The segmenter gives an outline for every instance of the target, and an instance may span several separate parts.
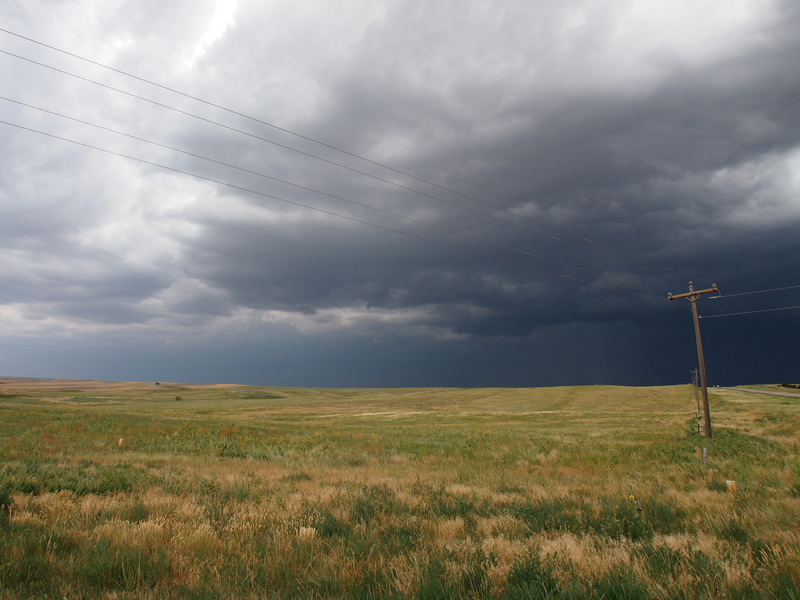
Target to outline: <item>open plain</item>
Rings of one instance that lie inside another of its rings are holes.
[[[714,437],[708,441],[696,434],[694,390],[689,386],[634,388],[603,386],[527,389],[323,389],[0,379],[0,596],[4,598],[707,598],[800,598],[800,397],[766,395],[729,389],[710,389]]]

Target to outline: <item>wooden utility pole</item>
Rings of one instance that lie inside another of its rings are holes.
[[[712,284],[712,288],[695,291],[693,288],[693,283],[689,281],[689,292],[677,295],[668,294],[670,300],[685,298],[689,299],[691,303],[695,328],[697,349],[701,380],[705,429],[705,438],[710,439],[712,435],[707,387],[707,382],[704,358],[701,339],[698,314],[696,306],[696,302],[703,294],[712,293],[719,293],[716,284]]]

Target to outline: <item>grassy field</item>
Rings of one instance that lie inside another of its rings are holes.
[[[601,386],[535,389],[309,389],[0,380],[0,597],[5,598],[534,598],[800,598],[800,398],[711,389],[714,440],[695,435],[694,392],[689,386],[630,388]],[[710,453],[707,465],[701,460],[704,445]]]

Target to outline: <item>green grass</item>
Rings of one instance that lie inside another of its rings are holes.
[[[628,388],[605,386],[534,389],[311,389],[242,387],[112,386],[81,391],[76,381],[72,390],[14,389],[0,382],[0,597],[143,598],[800,598],[800,399],[711,389],[714,440],[697,437],[694,432],[694,395],[690,387]],[[702,447],[709,448],[710,462],[702,462]]]

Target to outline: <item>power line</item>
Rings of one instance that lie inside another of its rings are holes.
[[[780,311],[798,309],[800,309],[800,305],[794,306],[777,308],[748,311],[732,313],[727,313],[716,315],[701,316],[698,318],[714,318],[743,315],[761,313]]]
[[[276,146],[374,179],[399,188],[446,204],[489,219],[559,242],[575,247],[581,248],[580,245],[548,235],[529,228],[464,206],[374,175],[291,147],[240,129],[173,107],[121,89],[86,78],[52,66],[2,50],[0,52],[8,55],[92,84],[102,87],[198,120],[271,144]],[[609,254],[590,248],[583,248],[589,251],[600,254]],[[646,268],[638,263],[632,263],[628,261],[621,261]]]
[[[479,252],[395,229],[304,204],[209,177],[121,153],[24,126],[0,120],[0,124],[4,124],[16,128],[120,157],[213,183],[289,204],[364,225],[391,232],[451,249],[529,269],[545,274],[589,285],[594,285],[612,291],[634,295],[646,298],[646,296],[625,290],[609,287],[600,283],[586,281],[559,273],[548,271],[529,265],[492,256]]]
[[[747,295],[764,293],[780,291],[792,289],[796,289],[800,288],[800,285],[794,285],[785,287],[761,290],[746,292],[741,293],[716,296],[709,299],[728,298]]]
[[[107,127],[2,96],[0,99],[95,128],[176,152],[281,183],[384,214],[452,234],[510,251],[602,277],[602,273],[553,259],[461,232],[399,214],[366,204],[272,176],[256,171],[221,161]],[[616,281],[661,292],[662,290],[637,282],[615,277]]]
[[[325,147],[382,168],[506,213],[606,250],[603,252],[551,236],[553,240],[606,255],[610,252],[636,259],[637,263],[647,262],[658,269],[641,264],[636,264],[643,269],[654,271],[661,270],[662,274],[681,279],[692,279],[687,275],[681,274],[673,269],[648,261],[644,261],[635,255],[591,240],[499,206],[416,176],[412,174],[348,151],[341,148],[301,134],[246,114],[121,70],[5,29],[0,28],[2,32],[31,42],[133,79],[190,99]],[[281,147],[352,171],[427,197],[469,210],[461,205],[449,202],[434,196],[323,158],[256,136],[251,136]],[[84,80],[173,110],[178,110],[117,89],[5,51],[0,50],[4,53]],[[246,135],[252,134],[227,127]],[[177,111],[184,114],[201,118],[182,111]],[[485,216],[490,216],[476,211],[470,211]],[[226,127],[219,123],[203,119],[221,126]]]
[[[369,173],[324,158],[224,124],[123,90],[81,76],[1,49],[2,53],[60,73],[134,98],[166,109],[279,147],[350,171],[440,202],[489,219],[515,227],[524,231],[594,253],[607,256],[612,256],[607,252],[590,248],[540,232],[535,230],[464,206]],[[638,262],[633,262],[615,257],[611,257],[618,261],[652,271],[658,272]],[[674,278],[678,275],[671,273],[660,273]]]

